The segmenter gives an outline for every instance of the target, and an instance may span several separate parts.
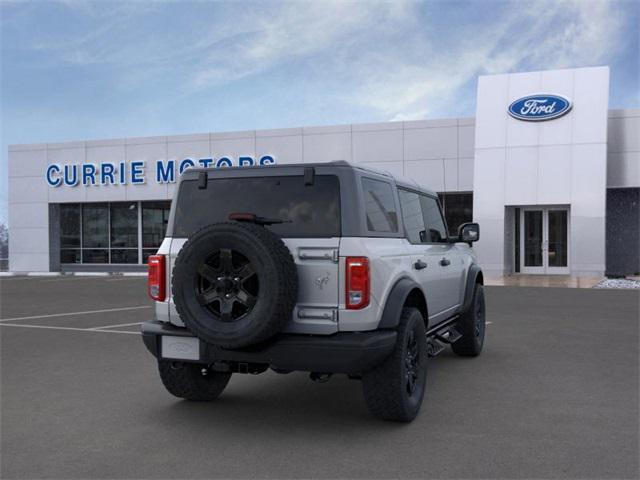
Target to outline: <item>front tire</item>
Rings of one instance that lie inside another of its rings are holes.
[[[158,364],[160,376],[163,384],[169,393],[177,397],[193,401],[210,401],[215,399],[222,393],[230,379],[231,373],[216,372],[208,368],[204,365],[189,363],[177,362],[166,360],[159,360]]]
[[[482,284],[476,283],[475,286],[471,305],[468,311],[464,313],[457,323],[457,328],[462,337],[451,345],[453,352],[461,356],[478,356],[482,350],[484,341],[486,321],[484,292]]]
[[[363,389],[365,401],[370,412],[380,419],[402,422],[411,422],[419,412],[423,399],[425,389],[428,357],[425,325],[422,315],[418,309],[412,308],[404,308],[399,324],[396,345],[393,352],[382,364],[363,375]]]

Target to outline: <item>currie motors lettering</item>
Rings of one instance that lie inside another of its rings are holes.
[[[78,185],[89,186],[118,185],[141,185],[146,183],[146,161],[121,162],[115,163],[110,162],[71,164],[49,164],[46,169],[46,181],[52,187],[68,186],[73,187]],[[237,166],[241,167],[274,165],[276,160],[274,155],[264,155],[257,160],[250,156],[240,156],[237,162],[230,156],[221,157],[215,161],[211,158],[203,158],[196,160],[189,158],[178,161],[173,159],[165,160],[160,159],[155,162],[155,182],[160,184],[175,183],[180,175],[187,169],[195,166],[220,168]]]
[[[554,119],[562,116],[569,112],[572,107],[571,101],[567,98],[559,95],[545,94],[537,94],[523,97],[516,100],[509,105],[508,111],[511,116],[517,119],[527,121],[541,121]]]

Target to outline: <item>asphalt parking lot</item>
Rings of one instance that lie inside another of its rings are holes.
[[[448,352],[431,361],[425,404],[417,420],[407,425],[381,422],[368,416],[358,382],[337,376],[325,384],[311,383],[303,373],[234,376],[220,400],[212,403],[189,403],[172,398],[161,386],[152,357],[147,353],[138,335],[139,323],[151,316],[143,278],[127,277],[12,278],[0,279],[1,413],[1,478],[477,478],[638,478],[639,364],[639,291],[486,287],[489,324],[484,353],[476,359],[461,359]]]

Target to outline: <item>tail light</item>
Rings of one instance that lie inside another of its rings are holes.
[[[148,294],[154,301],[164,301],[166,296],[165,282],[166,283],[165,255],[153,255],[148,258]]]
[[[367,257],[346,257],[346,288],[345,303],[347,309],[361,309],[369,305],[370,297],[370,277],[369,262]]]

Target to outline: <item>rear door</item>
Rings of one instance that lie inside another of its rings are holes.
[[[438,272],[437,285],[432,286],[437,292],[439,309],[437,318],[433,318],[435,322],[446,319],[458,310],[460,302],[460,286],[464,269],[459,251],[453,243],[449,242],[448,235],[441,209],[437,198],[422,194],[420,197],[426,230],[425,244],[426,248],[426,253],[430,259],[431,263]]]
[[[457,278],[460,270],[457,266],[458,257],[455,253],[453,245],[448,242],[446,231],[439,206],[435,198],[419,193],[403,189],[399,189],[403,220],[407,237],[410,244],[409,248],[412,254],[413,267],[426,295],[429,313],[429,321],[431,325],[438,323],[453,314],[459,304]]]

